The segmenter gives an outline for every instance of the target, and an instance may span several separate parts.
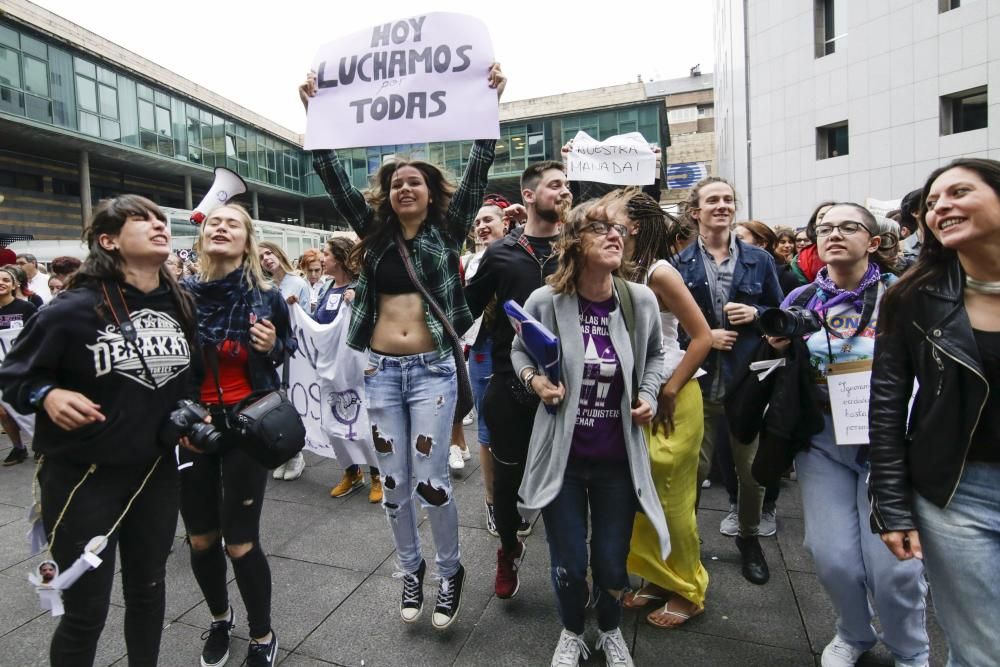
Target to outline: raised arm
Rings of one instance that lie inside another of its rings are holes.
[[[464,175],[451,200],[446,216],[446,222],[449,233],[456,242],[463,243],[474,221],[475,216],[482,204],[483,197],[486,192],[489,170],[493,163],[496,139],[479,139],[474,143]],[[499,63],[492,63],[488,73],[488,87],[496,90],[498,102],[506,85],[506,80]]]
[[[335,209],[360,237],[364,237],[374,214],[363,194],[353,186],[335,151],[326,149],[313,151],[313,166],[322,181]],[[316,72],[310,70],[305,81],[298,90],[302,104],[308,110],[309,99],[317,94]]]

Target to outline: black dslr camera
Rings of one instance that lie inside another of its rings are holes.
[[[759,319],[759,325],[762,331],[768,336],[789,338],[794,337],[804,337],[821,330],[823,326],[823,321],[817,313],[809,309],[796,306],[792,306],[786,309],[776,308],[770,308],[763,311]]]
[[[218,452],[222,443],[222,434],[210,424],[203,422],[209,413],[204,407],[190,400],[183,399],[178,402],[177,408],[169,414],[162,433],[163,440],[168,446],[173,447],[181,437],[187,437],[191,445],[207,454],[214,454]]]

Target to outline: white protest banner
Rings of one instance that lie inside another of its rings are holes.
[[[833,420],[835,440],[838,445],[869,445],[869,422],[868,418],[872,369],[871,359],[830,365],[827,377],[827,384]]]
[[[374,26],[323,45],[314,60],[318,90],[309,103],[305,148],[311,150],[499,137],[499,114],[496,91],[488,86],[488,72],[495,58],[487,26],[480,19],[456,13],[430,13]]]
[[[32,439],[35,429],[35,414],[23,415],[15,411],[7,402],[0,400],[0,404],[7,412],[19,427],[23,434]],[[7,353],[13,345],[14,341],[23,329],[20,328],[10,328],[0,330],[0,363],[5,357]]]
[[[364,369],[367,359],[366,355],[346,346],[346,338],[352,309],[343,305],[333,323],[318,324],[297,303],[290,309],[291,323],[300,348],[291,359],[289,397],[302,417],[307,430],[306,449],[320,455],[335,458],[343,467],[352,464],[377,465],[371,441],[364,389]]]
[[[572,141],[572,147],[565,159],[568,180],[597,182],[615,185],[646,185],[654,183],[656,157],[648,143],[640,133],[636,132],[613,136],[602,142],[595,140],[585,132],[579,131]]]
[[[865,199],[865,206],[872,214],[877,216],[886,217],[889,212],[900,208],[901,199],[887,200],[880,200],[869,197]]]

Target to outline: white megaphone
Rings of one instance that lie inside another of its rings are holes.
[[[208,192],[191,214],[190,221],[199,226],[216,208],[225,205],[229,200],[248,191],[245,181],[236,173],[223,167],[216,167],[214,171],[214,182]]]

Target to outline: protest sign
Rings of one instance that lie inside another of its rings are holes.
[[[595,140],[585,132],[579,131],[572,141],[572,147],[565,159],[568,180],[597,182],[615,185],[646,185],[654,183],[656,157],[645,138],[637,132],[613,136],[602,142]]]
[[[499,138],[499,113],[496,92],[488,86],[488,72],[494,60],[490,36],[485,24],[477,18],[455,13],[430,13],[377,25],[321,46],[313,65],[317,75],[317,95],[310,100],[305,141],[306,150],[327,149],[435,141]]]
[[[827,378],[827,384],[833,420],[835,440],[838,445],[869,445],[869,424],[868,417],[872,368],[871,360],[860,361],[830,364]]]
[[[22,431],[22,435],[28,438],[33,438],[35,427],[35,414],[23,415],[15,411],[7,402],[0,400],[0,404],[8,413]],[[21,332],[23,328],[10,328],[0,330],[0,363],[13,345],[14,341]]]
[[[900,208],[901,199],[887,200],[880,200],[869,197],[865,199],[865,207],[874,215],[882,217],[886,217],[889,212]]]
[[[342,306],[336,319],[330,324],[318,324],[297,304],[290,307],[291,323],[299,348],[290,361],[289,397],[301,416],[306,427],[306,449],[322,456],[336,458],[342,466],[353,464],[377,465],[372,445],[367,414],[363,372],[367,359],[366,355],[346,346],[351,310]]]

